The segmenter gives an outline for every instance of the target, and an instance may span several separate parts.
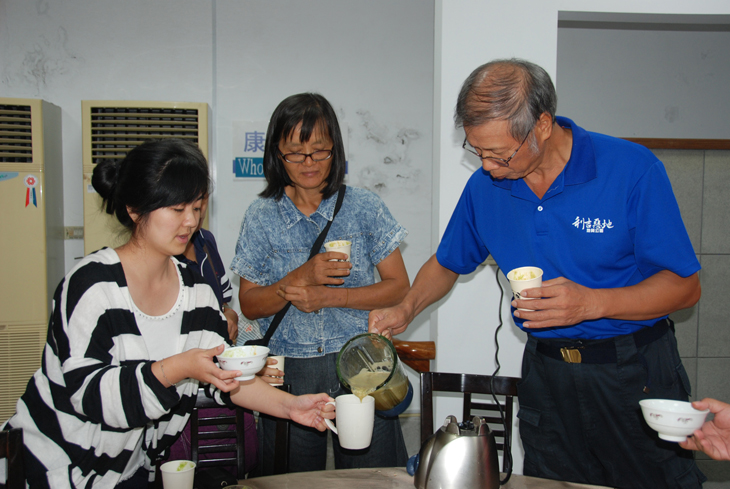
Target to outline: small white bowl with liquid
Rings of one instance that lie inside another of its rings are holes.
[[[646,399],[639,402],[644,418],[649,426],[656,431],[661,439],[673,442],[682,442],[697,429],[701,428],[710,409],[701,411],[694,408],[690,402],[686,402],[667,399]]]
[[[239,370],[243,374],[235,379],[241,381],[250,380],[254,378],[256,373],[261,370],[264,366],[269,353],[269,348],[257,345],[251,345],[247,346],[238,346],[226,348],[217,358],[221,369],[226,370]]]

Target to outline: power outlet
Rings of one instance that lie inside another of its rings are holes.
[[[77,227],[69,226],[64,228],[64,240],[77,239],[84,239],[84,227]]]

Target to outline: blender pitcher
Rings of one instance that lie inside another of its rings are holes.
[[[371,395],[375,400],[375,410],[380,416],[391,417],[399,415],[409,406],[413,396],[413,390],[394,346],[388,339],[383,336],[371,333],[365,333],[351,338],[340,351],[337,358],[337,374],[341,383],[354,394],[362,399],[367,395]]]

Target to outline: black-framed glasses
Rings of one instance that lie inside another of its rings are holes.
[[[509,163],[516,155],[525,142],[527,138],[532,131],[530,130],[513,154],[506,159],[501,158],[493,156],[483,156],[474,148],[470,145],[465,137],[462,148],[477,156],[482,160],[491,160],[505,167],[509,167]]]
[[[318,150],[312,153],[307,154],[303,153],[290,153],[284,154],[280,149],[279,152],[284,160],[290,163],[294,163],[299,164],[304,163],[307,157],[309,157],[315,162],[324,161],[332,157],[332,149],[329,150]]]

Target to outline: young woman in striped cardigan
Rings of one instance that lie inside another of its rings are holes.
[[[233,380],[239,372],[219,370],[213,358],[223,351],[228,325],[214,293],[205,280],[173,257],[183,252],[201,217],[200,206],[209,189],[208,168],[204,157],[196,145],[180,140],[168,139],[144,143],[131,151],[123,161],[98,163],[91,183],[104,200],[106,210],[132,232],[129,241],[116,249],[104,248],[83,258],[65,277],[56,290],[42,366],[31,379],[13,417],[6,424],[7,428],[24,428],[26,477],[31,487],[70,488],[106,487],[141,488],[154,478],[154,461],[178,436],[193,409],[199,384],[208,386],[208,393],[222,405],[239,405],[285,418],[324,431],[324,417],[334,418],[328,394],[293,396],[270,386],[259,378],[246,384]]]

